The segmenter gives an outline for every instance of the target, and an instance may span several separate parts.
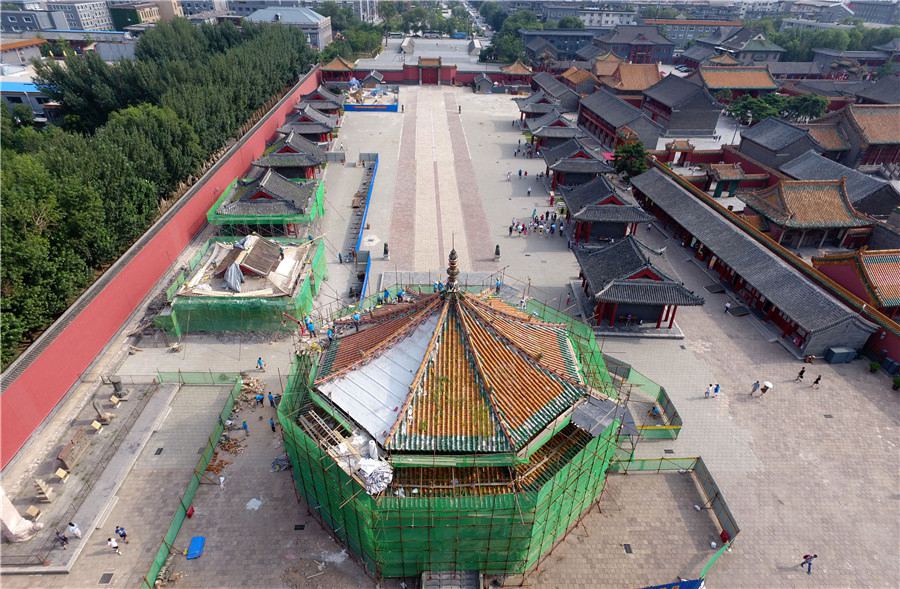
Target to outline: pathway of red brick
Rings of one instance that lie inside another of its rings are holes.
[[[391,239],[390,248],[391,259],[400,268],[413,269],[415,241],[416,189],[416,175],[415,171],[417,94],[411,91],[405,101],[405,113],[403,117],[403,127],[401,133],[401,141],[393,201],[390,230]]]

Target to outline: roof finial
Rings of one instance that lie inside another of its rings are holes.
[[[458,263],[458,256],[454,248],[452,248],[449,257],[449,261],[447,270],[448,278],[446,287],[447,291],[453,292],[458,290],[457,278],[459,274]]]

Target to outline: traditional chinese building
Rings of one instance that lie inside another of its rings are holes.
[[[889,105],[851,104],[843,109],[829,114],[810,123],[818,126],[821,132],[826,132],[825,127],[833,127],[829,131],[841,138],[846,147],[837,155],[837,161],[852,168],[862,165],[893,164],[900,163],[900,104]]]
[[[326,161],[325,150],[294,132],[290,132],[288,135],[284,136],[267,149],[264,155],[253,162],[254,166],[276,170],[278,174],[289,179],[311,179],[319,177]]]
[[[659,82],[662,78],[657,64],[642,64],[620,63],[611,75],[602,77],[598,80],[608,90],[633,106],[640,107],[642,99],[642,92]]]
[[[653,217],[644,211],[630,198],[617,193],[608,180],[602,175],[588,182],[560,192],[560,195],[566,206],[566,222],[571,224],[570,237],[576,243],[597,243],[607,240],[620,238],[636,233],[638,224],[652,221]]]
[[[776,118],[768,118],[741,132],[741,139],[739,150],[753,159],[770,167],[777,168],[781,165],[811,150],[822,152],[823,148],[817,143],[808,130]]]
[[[755,67],[709,67],[701,66],[690,78],[699,82],[718,100],[723,100],[720,93],[728,91],[733,99],[746,94],[756,97],[776,91],[778,86],[765,66]]]
[[[900,250],[870,250],[864,247],[852,252],[831,254],[812,258],[813,266],[839,284],[889,317],[895,319],[900,318]]]
[[[339,119],[335,116],[327,115],[317,110],[310,104],[301,102],[300,106],[288,116],[284,124],[278,129],[279,133],[286,135],[294,134],[314,143],[330,143],[333,138],[334,130],[339,126]]]
[[[303,96],[300,101],[299,106],[301,109],[305,106],[309,106],[318,111],[327,115],[338,117],[343,113],[343,106],[346,100],[344,96],[333,93],[320,85],[317,89]]]
[[[666,275],[652,264],[642,245],[632,235],[601,247],[575,249],[575,255],[581,269],[580,274],[583,289],[593,306],[593,323],[599,326],[635,325],[648,324],[657,328],[672,328],[678,306],[698,306],[704,303],[703,299]]]
[[[845,179],[835,180],[783,180],[773,187],[755,192],[742,192],[737,195],[748,208],[766,220],[761,228],[780,244],[793,248],[829,246],[855,248],[865,244],[871,233],[873,221],[859,214],[853,207],[847,194]]]
[[[640,109],[653,120],[664,128],[664,135],[686,137],[714,135],[722,107],[703,86],[675,75],[669,75],[643,91],[643,98]]]
[[[578,125],[588,132],[613,152],[619,145],[631,140],[639,140],[646,147],[653,149],[664,131],[661,125],[655,122],[645,113],[606,90],[602,89],[582,99],[578,114]]]
[[[574,186],[588,182],[602,174],[612,172],[613,168],[607,163],[601,146],[589,137],[572,139],[554,148],[543,151],[543,157],[547,166],[546,173],[552,177],[551,185],[553,189],[570,186]]]

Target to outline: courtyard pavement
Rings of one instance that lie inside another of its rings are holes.
[[[708,577],[709,587],[900,587],[898,563],[898,409],[887,377],[869,374],[863,361],[838,366],[814,365],[807,368],[807,381],[822,373],[821,388],[792,382],[801,365],[752,317],[736,318],[722,312],[726,295],[707,294],[702,287],[712,281],[681,247],[656,230],[641,229],[638,238],[657,248],[667,245],[666,262],[677,277],[706,298],[706,306],[680,309],[677,318],[685,340],[604,339],[603,352],[626,361],[665,387],[685,421],[681,436],[674,442],[641,442],[638,457],[702,455],[742,529],[731,553],[725,553]],[[507,237],[510,220],[549,210],[547,193],[534,179],[544,162],[513,157],[519,135],[511,124],[518,112],[508,95],[474,95],[468,88],[401,87],[402,113],[346,113],[340,139],[353,160],[359,152],[380,152],[379,171],[365,238],[390,243],[391,260],[381,259],[381,246],[374,248],[372,279],[387,271],[443,272],[450,247],[458,249],[462,271],[505,273],[504,283],[559,308],[568,308],[568,284],[579,272],[563,238]],[[310,516],[291,488],[288,472],[269,473],[270,461],[282,451],[276,437],[257,418],[246,448],[226,469],[226,489],[202,484],[197,499],[198,512],[177,541],[184,543],[193,534],[207,535],[208,553],[198,561],[179,563],[183,585],[212,587],[370,587],[375,585]],[[612,475],[599,510],[595,508],[524,584],[533,587],[634,587],[694,575],[711,554],[708,515],[692,511],[697,496],[678,475]],[[145,574],[217,412],[217,400],[185,410],[192,420],[175,422],[176,407],[164,423],[186,430],[182,442],[167,443],[160,457],[152,440],[118,494],[119,502],[70,575],[54,577],[2,577],[8,587],[95,587],[104,572],[114,572],[111,585],[132,586]],[[264,383],[276,392],[283,387],[295,342],[291,334],[188,335],[178,353],[169,352],[161,339],[146,338],[132,356],[122,352],[131,341],[117,340],[110,354],[121,375],[143,375],[164,371],[251,371],[259,355],[269,363]],[[329,253],[329,278],[317,305],[338,304],[350,282],[349,268],[336,262],[346,235],[348,205],[356,188],[352,176],[332,167],[326,180],[327,217],[322,227]],[[120,522],[134,538],[119,557],[106,551],[104,534]],[[747,394],[754,379],[771,379],[776,388],[760,400]],[[799,571],[799,557],[806,552],[819,553],[811,578]],[[709,382],[720,382],[725,392],[718,400],[703,399],[702,391]],[[252,497],[263,501],[257,510],[246,508]],[[155,469],[153,459],[178,461]],[[499,263],[492,258],[496,244],[502,248]],[[622,550],[624,542],[634,547],[631,556]]]

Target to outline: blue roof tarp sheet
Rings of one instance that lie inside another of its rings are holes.
[[[188,548],[186,556],[187,560],[199,558],[202,554],[204,549],[205,543],[205,537],[201,536],[197,536],[192,538]]]

